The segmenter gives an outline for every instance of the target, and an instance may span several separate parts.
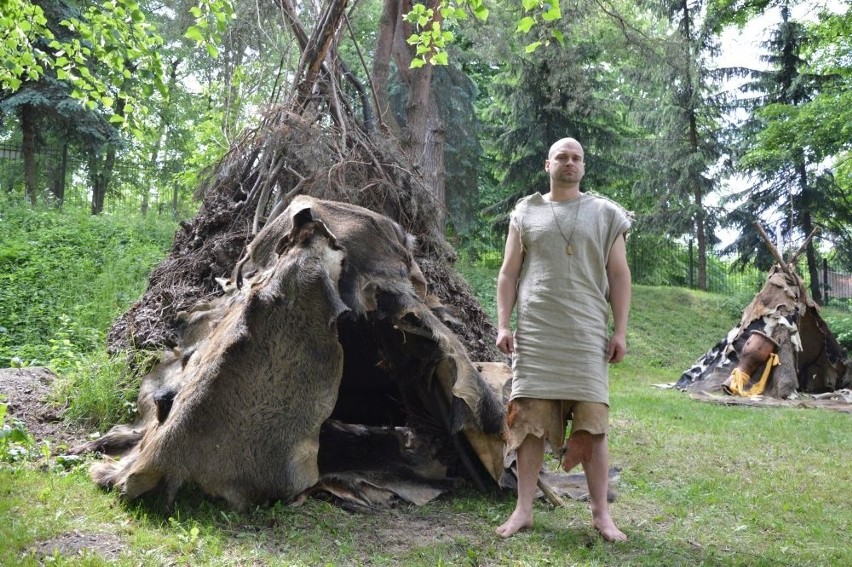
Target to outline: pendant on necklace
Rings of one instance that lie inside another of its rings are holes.
[[[568,243],[566,249],[566,255],[573,255],[573,249],[570,243]]]

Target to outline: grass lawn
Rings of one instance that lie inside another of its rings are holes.
[[[848,489],[852,482],[852,415],[818,409],[728,407],[695,401],[680,392],[655,388],[654,384],[669,383],[731,328],[745,304],[740,300],[679,289],[635,287],[629,339],[631,355],[611,372],[612,406],[611,461],[621,472],[611,513],[630,541],[606,544],[591,530],[588,503],[569,501],[568,507],[555,509],[542,501],[536,503],[536,528],[502,541],[492,531],[513,509],[514,494],[482,494],[464,488],[420,508],[404,507],[372,513],[353,513],[316,498],[297,508],[279,504],[239,514],[188,489],[181,492],[173,512],[163,516],[143,503],[123,504],[114,494],[101,492],[87,477],[87,463],[61,466],[52,458],[0,465],[0,565],[485,565],[792,565],[852,565],[852,498]]]

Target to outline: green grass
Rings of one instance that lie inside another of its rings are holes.
[[[143,502],[128,504],[96,488],[87,475],[89,462],[64,464],[34,452],[27,460],[0,463],[0,565],[371,565],[375,566],[674,565],[852,565],[852,547],[848,543],[852,514],[850,447],[852,443],[852,415],[813,409],[727,407],[694,401],[681,392],[654,388],[655,384],[672,382],[737,322],[746,300],[680,289],[635,286],[627,360],[612,368],[611,461],[621,472],[611,513],[630,539],[627,543],[606,544],[591,530],[588,503],[569,501],[567,508],[554,509],[542,501],[536,503],[536,529],[503,541],[492,531],[513,510],[514,494],[480,494],[466,487],[421,508],[405,507],[372,513],[352,513],[317,498],[298,508],[279,504],[239,513],[192,490],[183,490],[168,515]],[[35,551],[48,542],[70,538],[72,533],[105,543],[99,553],[67,551],[64,555],[46,558]],[[464,266],[462,271],[491,309],[497,265]],[[78,385],[79,391],[98,390],[120,371],[105,364],[101,386]]]
[[[119,218],[107,215],[93,217],[84,210],[72,209],[61,212],[47,208],[33,208],[9,201],[6,196],[0,196],[0,222],[3,232],[0,242],[0,364],[48,365],[64,370],[75,363],[75,354],[92,352],[103,347],[105,331],[114,319],[140,297],[145,288],[148,273],[170,247],[177,224],[170,218],[154,215]]]

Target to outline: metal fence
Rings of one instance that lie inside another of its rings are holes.
[[[655,235],[632,234],[628,242],[628,259],[634,284],[698,288],[698,265],[696,248],[690,244],[669,240]],[[712,250],[708,254],[706,275],[708,292],[726,294],[756,294],[766,281],[767,272],[752,265],[739,266],[731,256],[725,256]],[[833,269],[826,258],[820,258],[820,288],[823,304],[835,302],[849,302],[852,298],[852,274]],[[810,278],[803,264],[799,267],[799,273],[809,288]]]
[[[147,164],[130,161],[119,157],[111,166],[111,178],[105,205],[105,211],[115,212],[131,209],[139,210],[143,209],[160,210],[176,208],[173,177],[169,174]],[[35,152],[36,168],[36,201],[54,203],[59,200],[66,205],[85,206],[91,202],[91,188],[85,156],[71,151],[66,155],[54,148],[40,148]],[[0,192],[23,194],[25,185],[23,155],[19,144],[0,143]],[[171,187],[162,193],[159,188],[169,183]]]

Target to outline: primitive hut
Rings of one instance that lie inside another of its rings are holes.
[[[819,306],[808,296],[804,282],[794,269],[797,252],[790,261],[784,260],[761,229],[767,246],[779,262],[770,269],[764,286],[744,310],[740,322],[721,340],[697,360],[694,365],[683,373],[676,384],[677,388],[691,392],[722,393],[746,397],[760,395],[777,399],[786,399],[797,392],[812,393],[832,392],[850,386],[849,365],[846,352],[838,342],[820,315]]]
[[[432,294],[411,250],[412,238],[396,223],[363,207],[300,195],[255,237],[230,278],[221,280],[225,293],[179,314],[178,342],[142,380],[136,423],[118,426],[77,452],[97,451],[122,458],[94,465],[92,472],[95,481],[132,499],[162,487],[170,503],[179,488],[189,481],[238,508],[271,500],[292,501],[318,489],[359,505],[373,506],[401,500],[420,504],[445,491],[454,480],[468,479],[483,490],[498,483],[503,473],[503,401],[467,355],[467,350],[447,324],[454,319]]]

